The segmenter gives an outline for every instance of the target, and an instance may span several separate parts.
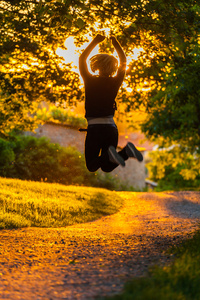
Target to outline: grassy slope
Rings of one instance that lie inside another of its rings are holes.
[[[122,205],[122,198],[115,193],[104,189],[73,186],[66,186],[58,184],[53,184],[38,182],[24,181],[13,179],[0,178],[0,228],[13,228],[30,226],[51,227],[60,227],[94,220],[99,218],[104,215],[112,214],[118,211]]]
[[[53,184],[6,179],[0,178],[0,228],[9,228],[29,226],[57,227],[61,226],[65,226],[77,223],[90,221],[101,217],[101,216],[114,213],[119,210],[122,205],[122,200],[115,192],[111,192],[103,189],[68,186]],[[135,279],[126,284],[123,294],[105,299],[138,300],[191,300],[200,299],[200,232],[197,232],[193,238],[183,243],[183,245],[173,251],[176,255],[176,259],[172,265],[161,268],[155,268],[148,277]]]

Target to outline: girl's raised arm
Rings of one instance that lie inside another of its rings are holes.
[[[118,68],[118,73],[120,72],[124,72],[125,74],[126,66],[126,56],[121,46],[117,40],[114,36],[111,36],[111,40],[113,45],[116,50],[119,57],[120,63],[119,70]]]

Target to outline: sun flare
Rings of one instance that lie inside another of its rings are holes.
[[[66,49],[65,49],[58,47],[56,51],[57,55],[63,58],[63,63],[67,64],[71,64],[72,68],[72,71],[79,73],[78,63],[80,54],[87,46],[92,40],[92,36],[88,36],[88,38],[89,42],[83,44],[81,47],[77,48],[74,42],[74,38],[71,36],[65,40],[64,45]],[[129,66],[129,65],[133,60],[137,60],[140,54],[140,53],[144,51],[143,48],[133,48],[132,53],[127,55],[127,70]],[[90,54],[88,58],[88,59],[99,52],[99,48],[98,45],[97,45]],[[102,29],[107,38],[110,34],[110,29],[108,28],[107,28]],[[112,54],[118,59],[118,57],[116,51]]]

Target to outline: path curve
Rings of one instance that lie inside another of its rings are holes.
[[[98,295],[105,295],[117,293],[121,291],[125,282],[132,277],[145,275],[151,265],[167,263],[171,258],[165,251],[173,244],[178,243],[199,228],[200,214],[200,192],[135,193],[129,192],[118,192],[125,200],[125,205],[118,214],[108,216],[96,221],[57,229],[31,228],[12,230],[0,230],[0,299],[19,300],[58,300],[62,299],[75,300],[92,300]]]

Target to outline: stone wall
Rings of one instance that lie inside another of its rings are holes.
[[[84,153],[84,148],[85,132],[80,132],[76,129],[75,129],[57,124],[53,124],[47,123],[43,125],[41,125],[35,130],[36,132],[36,136],[38,137],[42,137],[44,136],[50,139],[52,143],[57,143],[64,147],[73,146],[77,148],[81,153]]]
[[[42,137],[44,136],[50,139],[50,141],[54,143],[58,143],[64,147],[73,146],[77,148],[81,153],[84,153],[84,144],[86,132],[79,132],[78,130],[74,129],[64,126],[56,124],[52,124],[46,123],[48,124],[41,125],[37,128],[35,134],[29,133],[25,133],[28,135],[34,135],[37,137]],[[126,161],[126,167],[124,168],[120,166],[115,169],[111,174],[118,178],[127,186],[132,186],[140,190],[145,187],[145,166],[144,162],[139,162],[134,159],[130,159]]]

